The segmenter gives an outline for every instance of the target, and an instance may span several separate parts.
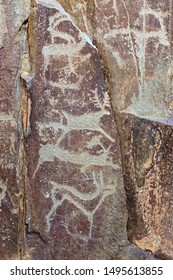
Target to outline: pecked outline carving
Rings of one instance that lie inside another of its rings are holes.
[[[7,191],[7,187],[5,183],[0,179],[0,186],[1,190],[0,197],[0,208],[2,206],[2,202],[5,198]]]
[[[41,139],[45,142],[48,142],[44,133],[44,129],[50,129],[55,133],[60,133],[55,144],[47,143],[40,145],[37,166],[33,174],[33,178],[37,177],[37,173],[44,163],[53,162],[57,159],[66,163],[71,163],[76,166],[87,178],[92,178],[93,184],[96,190],[92,193],[84,194],[80,192],[72,185],[58,183],[52,180],[47,182],[51,185],[50,193],[51,199],[53,204],[47,213],[45,219],[47,226],[46,232],[49,232],[51,228],[51,221],[56,217],[56,209],[66,200],[73,204],[76,208],[84,214],[90,223],[89,236],[84,236],[79,233],[73,234],[68,227],[68,221],[64,226],[68,234],[72,236],[87,240],[92,237],[92,229],[93,217],[106,197],[115,192],[115,187],[113,183],[106,187],[103,176],[103,168],[109,167],[113,171],[119,170],[119,165],[113,162],[111,148],[115,140],[111,135],[102,128],[101,124],[103,116],[109,116],[111,108],[107,91],[103,95],[103,99],[98,92],[97,88],[90,91],[92,95],[90,102],[94,104],[96,108],[94,112],[86,112],[77,116],[62,108],[57,112],[59,121],[45,122],[36,122],[36,128]],[[45,73],[48,69],[52,57],[58,61],[63,53],[68,61],[68,65],[65,69],[66,74],[74,73],[77,74],[74,61],[80,59],[82,63],[88,60],[89,54],[85,55],[81,55],[81,50],[89,41],[87,37],[82,35],[78,29],[78,42],[67,32],[58,31],[58,25],[64,21],[69,21],[73,23],[67,14],[63,10],[58,8],[59,11],[49,18],[49,26],[47,29],[51,37],[51,43],[43,46],[42,53],[44,59],[43,78],[46,85],[49,84],[50,88],[61,88],[62,92],[66,89],[81,89],[83,77],[79,77],[78,81],[67,85],[65,80],[51,81],[45,80]],[[61,147],[61,142],[68,133],[75,131],[87,131],[91,133],[91,140],[87,142],[87,147],[90,148],[98,145],[102,148],[98,155],[91,154],[87,151],[72,152]],[[98,197],[99,201],[95,206],[94,210],[88,210],[84,204]],[[61,38],[66,40],[67,44],[58,44],[54,42],[57,37]],[[51,106],[55,106],[52,98],[51,100],[51,91],[47,90]],[[63,192],[62,199],[58,200],[55,195],[59,191]],[[102,137],[108,140],[109,145],[105,147],[102,141]],[[93,167],[97,167],[97,172],[93,172]],[[50,196],[45,194],[45,199]],[[40,2],[47,2],[41,0]]]
[[[77,237],[86,240],[89,238],[92,238],[92,228],[94,215],[101,205],[106,197],[114,193],[115,193],[115,189],[112,188],[112,185],[105,185],[105,184],[102,171],[101,170],[99,174],[93,171],[92,174],[93,182],[96,187],[96,188],[95,192],[87,194],[84,194],[76,190],[74,187],[62,184],[59,184],[53,181],[49,182],[52,186],[51,191],[51,199],[53,204],[50,210],[46,216],[46,221],[47,229],[48,233],[50,231],[51,223],[51,219],[57,208],[62,205],[62,203],[66,200],[70,202],[86,216],[90,224],[89,232],[89,236],[85,236],[77,234],[77,236],[70,232],[69,227],[68,229],[68,224],[63,224],[63,225],[67,230],[68,234],[72,235],[73,237]],[[83,202],[88,202],[99,197],[99,201],[96,206],[92,211],[86,209],[85,204],[84,206]],[[63,192],[62,194],[62,198],[59,200],[56,199],[56,193],[59,191]]]

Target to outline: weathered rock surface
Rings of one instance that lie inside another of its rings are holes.
[[[172,1],[110,1],[76,1],[70,0],[65,3],[60,1],[72,15],[81,29],[86,30],[98,47],[103,60],[110,90],[112,103],[116,117],[120,136],[123,161],[124,181],[127,194],[129,215],[128,232],[130,240],[141,248],[150,250],[160,257],[167,258],[173,258],[171,229],[172,225],[172,163],[172,127],[166,125],[172,125],[172,95]],[[134,117],[123,113],[129,113],[141,118]],[[163,125],[150,121],[157,121],[163,123]]]
[[[172,124],[172,100],[173,102],[172,88],[172,1],[159,1],[117,1],[117,9],[112,9],[110,4],[103,4],[103,8],[98,7],[102,12],[105,11],[105,24],[98,28],[98,39],[105,56],[111,77],[112,85],[112,99],[114,106],[116,112],[126,112],[149,120],[158,121],[164,124]],[[130,240],[141,248],[150,250],[160,257],[173,258],[171,229],[172,225],[172,184],[173,180],[172,175],[172,166],[171,162],[173,154],[172,151],[173,147],[171,138],[172,132],[172,128],[168,126],[135,118],[118,113],[117,116],[119,131],[121,138],[121,143],[123,159],[124,181],[128,197],[128,206],[129,214],[128,231]],[[113,61],[114,65],[112,67],[109,61]],[[111,15],[116,12],[115,19]],[[102,37],[106,39],[103,43]],[[110,59],[114,56],[114,61]]]
[[[122,128],[121,133],[123,157],[124,175],[124,181],[127,193],[129,218],[128,225],[128,232],[130,241],[143,249],[151,250],[154,254],[160,258],[168,258],[172,259],[173,255],[172,233],[172,217],[173,213],[172,200],[172,184],[173,180],[172,173],[172,163],[173,155],[172,134],[173,132],[172,127],[169,127],[163,124],[156,123],[134,117],[121,116],[119,119],[120,124]]]
[[[0,259],[14,258],[31,259],[152,259],[151,251],[156,256],[164,259],[173,258],[172,230],[172,148],[172,52],[172,1],[128,0],[58,0],[26,0],[0,1],[0,67],[1,71],[0,84],[0,211],[1,228],[0,241]]]
[[[25,9],[19,5],[22,1],[0,1],[0,55],[0,222],[1,226],[0,235],[0,259],[5,259],[14,258],[17,254],[20,258],[21,248],[21,244],[23,237],[23,231],[21,228],[23,221],[23,205],[22,201],[23,185],[22,179],[23,177],[23,161],[24,147],[22,139],[23,137],[22,120],[21,116],[23,111],[21,98],[22,94],[20,87],[20,75],[22,71],[23,64],[22,62],[27,52],[25,44],[26,44],[26,35],[27,31],[25,25],[21,26],[23,22],[29,15],[29,7]],[[17,10],[12,4],[16,4]],[[15,16],[15,10],[17,14]]]
[[[28,140],[28,160],[27,197],[29,208],[28,213],[28,226],[30,232],[38,232],[49,245],[54,253],[54,257],[58,259],[77,259],[110,258],[114,256],[118,245],[123,243],[126,239],[126,222],[127,218],[126,203],[126,198],[123,184],[119,143],[116,126],[113,117],[109,98],[107,94],[100,61],[97,49],[93,46],[85,34],[79,30],[69,16],[58,4],[53,8],[43,1],[38,1],[36,31],[38,40],[36,57],[35,74],[32,86],[32,114],[31,118],[32,132]],[[114,245],[114,249],[110,248],[110,244]]]
[[[109,80],[109,86],[111,87],[112,99],[113,104],[118,111],[128,113],[148,119],[161,122],[167,124],[172,124],[173,99],[172,94],[172,20],[172,1],[156,0],[158,1],[144,0],[137,0],[133,1],[125,0],[112,0],[108,1],[104,0],[79,1],[70,0],[66,1],[60,0],[60,1],[72,15],[80,27],[86,31],[99,47],[99,51],[104,61],[105,66],[108,68]]]

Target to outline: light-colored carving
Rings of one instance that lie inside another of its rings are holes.
[[[109,13],[105,15],[105,19],[101,28],[98,27],[98,37],[100,42],[104,44],[104,48],[108,53],[108,57],[114,58],[119,68],[125,71],[129,64],[129,60],[133,59],[133,68],[135,73],[132,72],[132,77],[133,81],[132,86],[128,92],[126,81],[120,92],[122,93],[122,97],[116,105],[120,110],[121,112],[128,113],[147,119],[160,122],[169,125],[173,124],[172,115],[173,102],[172,95],[172,82],[171,82],[168,69],[171,69],[171,55],[170,36],[167,29],[169,22],[169,29],[170,31],[171,17],[171,10],[169,6],[160,6],[156,3],[157,8],[151,8],[149,1],[144,0],[139,3],[140,7],[137,14],[131,16],[131,6],[128,0],[119,0],[118,7],[110,9],[113,2],[109,1],[109,5],[105,6],[108,1],[94,1],[97,2],[98,15],[100,15],[102,10],[108,9]],[[120,7],[125,9],[123,12],[126,18],[125,27],[120,26],[121,22],[116,9]],[[123,43],[122,51],[115,47],[116,38],[119,43]],[[126,60],[122,58],[124,51],[129,58]],[[125,95],[131,97],[130,102],[123,98]],[[114,66],[110,66],[111,71],[113,71],[112,76],[114,76]],[[149,24],[149,19],[153,24],[153,31]],[[151,56],[153,56],[153,67],[151,64]],[[128,80],[130,73],[130,69],[127,74]],[[154,28],[154,18],[157,24]],[[103,9],[98,7],[103,4]],[[114,14],[115,19],[111,20]],[[112,25],[110,26],[110,20]]]
[[[48,145],[42,145],[39,152],[39,159],[37,167],[35,171],[34,176],[41,165],[46,162],[53,162],[56,158],[63,162],[75,164],[80,168],[81,172],[85,173],[88,168],[93,166],[100,167],[110,167],[114,169],[115,170],[119,169],[119,168],[118,164],[113,163],[112,159],[109,154],[111,146],[110,146],[106,149],[105,147],[102,153],[98,155],[92,155],[87,152],[82,152],[78,154],[76,153],[70,152],[67,150],[62,149],[55,145],[51,144],[46,144]]]
[[[59,76],[57,80],[49,80],[45,79],[45,83],[51,87],[47,91],[49,103],[52,107],[51,111],[56,112],[58,121],[46,122],[43,123],[37,122],[36,126],[40,138],[47,143],[40,145],[38,162],[33,176],[35,176],[40,167],[45,163],[54,162],[57,160],[75,167],[79,171],[92,181],[93,190],[87,193],[83,193],[75,188],[74,183],[65,184],[53,181],[48,181],[51,187],[50,192],[45,193],[45,199],[52,199],[52,205],[46,216],[47,233],[51,230],[52,221],[56,216],[56,212],[61,205],[66,201],[75,206],[79,212],[85,215],[90,225],[88,236],[84,236],[81,232],[71,233],[68,220],[63,224],[68,234],[76,238],[87,240],[92,237],[92,232],[94,215],[104,201],[106,197],[115,192],[115,187],[113,183],[106,182],[103,173],[104,168],[108,168],[114,172],[119,169],[119,165],[114,162],[111,148],[115,140],[102,126],[102,122],[103,118],[110,115],[110,100],[107,92],[102,89],[98,89],[95,85],[89,88],[88,96],[91,98],[86,106],[90,107],[90,104],[94,104],[95,111],[85,110],[83,114],[81,109],[81,115],[74,115],[72,111],[63,108],[63,100],[61,109],[57,109],[58,102],[55,98],[51,96],[51,88],[60,88],[64,99],[68,98],[66,91],[76,90],[77,98],[82,85],[83,80],[86,79],[87,74],[80,73],[79,68],[80,64],[86,64],[88,68],[92,51],[84,55],[80,52],[88,43],[93,47],[92,43],[88,37],[77,28],[67,13],[55,1],[39,0],[37,2],[49,7],[56,7],[59,12],[52,15],[49,19],[49,25],[48,29],[51,39],[51,43],[43,47],[42,52],[44,59],[44,63],[43,76],[51,68],[51,59],[59,61],[64,60],[66,65],[59,70]],[[91,133],[91,139],[86,138],[86,147],[80,149],[76,152],[62,148],[62,141],[67,135],[67,133],[74,132]],[[71,35],[69,30],[63,33],[59,26],[63,22],[69,22],[73,24],[76,31],[75,37]],[[49,130],[53,138],[53,144],[47,140]],[[90,149],[100,146],[96,154],[90,153]],[[70,76],[73,73],[78,78],[74,81],[70,81]],[[93,205],[90,210],[86,204],[93,201]],[[62,198],[58,200],[57,195],[60,191]],[[57,43],[57,38],[61,38],[63,43]],[[93,75],[93,69],[91,69],[91,75]],[[107,140],[107,144],[104,144],[105,140]],[[72,107],[73,101],[70,104]],[[85,106],[85,100],[83,105]]]
[[[5,35],[8,31],[7,26],[6,17],[5,13],[4,4],[2,0],[0,0],[0,16],[1,14],[0,19],[0,48],[3,47],[4,43]]]
[[[10,121],[11,125],[14,126],[16,125],[16,121],[12,114],[10,112],[9,114],[1,113],[0,116],[0,123],[2,121],[7,122],[5,121]]]
[[[10,136],[10,141],[11,143],[10,148],[10,152],[11,154],[16,153],[15,146],[16,139],[15,134],[16,133],[12,133]]]
[[[94,93],[93,102],[96,106],[98,108],[102,110],[103,114],[104,116],[104,114],[108,114],[109,116],[110,112],[105,109],[107,108],[111,109],[110,105],[111,103],[110,98],[108,94],[108,92],[102,92],[101,96],[100,96],[97,88],[93,91],[90,92]]]
[[[106,44],[110,45],[109,44],[109,41],[113,38],[114,38],[118,35],[126,36],[129,40],[130,41],[131,51],[133,56],[136,69],[136,75],[138,79],[139,94],[143,92],[143,90],[144,84],[143,86],[144,81],[140,79],[140,77],[144,79],[145,77],[145,45],[147,40],[153,38],[157,39],[159,44],[163,45],[167,47],[169,46],[169,42],[168,37],[164,23],[164,17],[163,13],[161,13],[151,9],[151,8],[147,7],[146,1],[144,1],[144,5],[141,9],[139,15],[143,16],[143,30],[141,31],[131,28],[130,19],[129,13],[127,7],[126,2],[125,0],[121,0],[124,6],[126,13],[128,21],[127,27],[125,28],[117,28],[110,30],[104,36],[105,41],[106,39]],[[159,21],[160,25],[161,26],[159,30],[155,31],[146,31],[145,17],[148,15],[152,15]],[[116,62],[119,64],[119,61]]]
[[[10,125],[10,127],[12,127],[16,128],[17,124],[17,122],[11,113],[8,114],[2,113],[0,115],[0,125],[5,125],[6,127]],[[1,168],[6,169],[13,169],[15,165],[13,161],[8,157],[4,155],[3,150],[2,150],[0,156],[0,162]],[[9,152],[12,156],[15,152],[16,154],[15,147],[15,142],[16,140],[15,133],[11,132],[10,134],[8,133],[9,140],[10,140],[11,144],[9,148]],[[1,143],[1,150],[3,145],[5,146],[4,139]],[[1,137],[0,135],[0,139],[1,141]],[[9,141],[8,143],[9,146]]]
[[[92,238],[92,231],[93,219],[94,215],[104,201],[105,198],[115,192],[115,189],[113,185],[109,185],[105,184],[103,176],[103,173],[101,172],[97,175],[94,171],[93,173],[93,183],[95,187],[95,191],[87,194],[84,194],[76,190],[74,187],[57,183],[53,181],[50,182],[52,186],[51,191],[51,197],[53,205],[52,206],[46,217],[47,231],[49,231],[51,226],[51,221],[55,214],[57,208],[62,205],[63,202],[67,200],[83,213],[87,218],[90,224],[89,235],[87,236],[83,236],[79,234],[73,236],[76,237],[81,238],[87,240],[88,238]],[[90,211],[85,206],[84,202],[88,202],[93,200],[98,197],[100,201],[96,204],[94,209]],[[62,198],[59,200],[56,199],[56,194],[61,191]],[[71,236],[72,234],[68,228],[68,226],[64,224],[64,225],[68,231],[68,232]]]
[[[5,183],[0,179],[0,208],[2,204],[2,202],[5,198],[7,190],[7,187]]]
[[[13,168],[17,166],[13,163],[13,162],[5,160],[4,161],[4,157],[0,157],[0,165],[2,169],[15,169]]]
[[[36,123],[39,130],[39,134],[42,135],[42,130],[49,127],[54,129],[54,131],[63,130],[63,131],[57,143],[58,146],[59,144],[66,134],[74,130],[88,130],[98,132],[103,135],[113,143],[115,140],[113,137],[101,128],[100,123],[101,119],[104,115],[108,115],[111,113],[108,111],[101,111],[90,113],[86,113],[82,115],[76,116],[64,110],[61,111],[60,118],[61,118],[60,122]],[[64,119],[66,124],[64,124],[63,125]]]
[[[109,166],[116,170],[119,167],[113,163],[109,155],[109,151],[111,146],[106,149],[102,146],[102,153],[99,155],[91,155],[86,152],[82,152],[79,154],[75,154],[59,147],[60,143],[67,133],[74,130],[87,130],[95,132],[98,132],[104,136],[112,142],[116,141],[111,136],[100,127],[100,120],[103,115],[103,111],[100,111],[93,113],[84,114],[79,116],[75,116],[62,110],[62,112],[66,119],[66,125],[63,124],[63,118],[61,123],[55,122],[41,124],[39,123],[37,124],[39,129],[39,134],[42,135],[42,130],[47,127],[51,127],[56,131],[61,130],[63,131],[60,136],[56,144],[57,145],[50,144],[42,145],[39,151],[39,158],[36,170],[35,169],[34,177],[41,164],[42,165],[45,162],[53,161],[58,157],[61,161],[70,162],[76,164],[80,166],[83,173],[90,166]],[[100,144],[99,141],[100,137],[98,137],[98,144]]]
[[[96,48],[93,44],[91,40],[86,33],[81,31],[76,25],[75,23],[70,16],[59,3],[55,0],[36,0],[37,3],[48,8],[54,8],[59,11],[59,14],[60,12],[62,16],[66,16],[66,19],[72,22],[72,23],[76,29],[77,30],[79,31],[81,37],[94,48]]]
[[[81,36],[80,32],[78,32],[79,40],[77,43],[75,37],[70,34],[67,32],[63,32],[59,30],[58,31],[58,26],[61,22],[66,21],[71,21],[70,17],[68,15],[59,13],[57,11],[57,13],[50,17],[49,20],[49,26],[47,30],[50,32],[51,38],[51,44],[48,45],[43,47],[42,52],[42,53],[44,57],[44,76],[47,69],[50,64],[50,59],[53,58],[57,59],[61,57],[62,55],[67,57],[68,62],[68,66],[62,69],[66,72],[66,77],[68,77],[68,74],[73,73],[79,76],[77,83],[72,83],[70,84],[65,81],[56,81],[58,82],[49,81],[49,84],[54,87],[65,88],[74,89],[78,89],[80,84],[82,80],[82,77],[77,74],[79,73],[76,73],[75,64],[74,62],[79,60],[79,57],[81,57],[79,53],[85,45],[86,44],[86,40]],[[66,41],[66,45],[65,43],[57,44],[55,42],[55,38],[61,38]]]

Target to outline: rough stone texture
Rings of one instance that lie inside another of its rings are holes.
[[[173,148],[172,141],[172,127],[132,117],[122,116],[119,119],[120,124],[123,129],[121,130],[122,148],[123,153],[124,181],[127,193],[129,214],[128,231],[130,241],[145,250],[150,250],[159,258],[167,258],[172,259],[173,255],[172,232],[172,217],[173,213],[172,200],[172,184],[173,180],[172,173]]]
[[[108,63],[112,57],[112,66],[110,63],[110,70],[112,75],[113,101],[117,110],[133,114],[147,119],[160,121],[165,123],[169,122],[172,123],[172,111],[173,107],[172,86],[172,71],[171,42],[172,38],[171,24],[172,9],[171,5],[172,1],[165,1],[161,0],[157,1],[144,0],[128,1],[123,0],[121,1],[112,1],[112,5],[117,3],[113,10],[109,1],[102,1],[104,6],[97,5],[97,7],[105,16],[105,24],[102,24],[98,29],[99,42],[105,47],[105,54]],[[101,14],[98,18],[98,23],[101,23]]]
[[[0,90],[0,215],[1,226],[0,243],[0,259],[18,258],[27,259],[154,259],[150,251],[156,256],[164,259],[173,258],[172,229],[172,159],[172,106],[172,2],[163,0],[87,0],[36,0],[20,0],[6,1],[0,0]]]
[[[25,45],[26,37],[26,28],[21,26],[23,21],[29,14],[29,9],[25,10],[19,5],[21,1],[0,1],[0,67],[0,222],[1,226],[0,233],[0,259],[4,259],[15,258],[16,255],[20,256],[21,247],[21,243],[23,232],[21,229],[23,208],[22,198],[23,188],[22,183],[23,161],[23,144],[22,140],[23,134],[21,113],[22,115],[21,101],[20,80],[20,71],[22,71],[22,62],[23,58],[26,54],[26,49]],[[19,17],[14,14],[16,7],[14,8],[13,4],[15,4],[18,8]],[[13,17],[9,16],[13,14]]]
[[[32,85],[32,113],[31,118],[32,132],[28,140],[28,176],[27,180],[28,218],[28,228],[30,232],[38,232],[43,239],[50,245],[54,253],[54,257],[58,259],[68,259],[109,258],[114,257],[118,245],[127,240],[126,233],[126,224],[127,218],[125,190],[123,186],[119,140],[110,105],[110,101],[107,94],[99,57],[97,49],[91,45],[89,39],[75,25],[69,16],[57,5],[58,10],[49,7],[48,3],[40,1],[43,5],[38,6],[36,15],[37,39],[38,40],[36,57],[35,74]],[[110,244],[114,244],[114,251]]]
[[[108,68],[109,80],[109,85],[111,88],[112,101],[116,110],[128,113],[148,119],[161,122],[167,124],[172,124],[173,97],[172,96],[172,1],[168,0],[137,0],[133,1],[127,0],[92,0],[88,1],[78,0],[79,1],[71,0],[66,1],[60,0],[60,1],[72,15],[81,29],[86,31],[97,45],[100,53],[104,61],[104,65]]]
[[[172,222],[172,161],[172,127],[165,124],[172,125],[172,56],[172,1],[138,1],[116,0],[104,1],[76,1],[70,0],[61,2],[73,17],[82,30],[86,30],[97,46],[105,67],[105,76],[107,77],[114,111],[116,116],[121,143],[125,186],[127,194],[129,216],[128,227],[128,233],[130,241],[136,244],[141,248],[150,250],[162,258],[172,258],[172,236],[171,232]],[[140,118],[124,114],[123,112],[132,114]],[[164,123],[162,125],[152,121]],[[151,120],[147,121],[139,118]]]

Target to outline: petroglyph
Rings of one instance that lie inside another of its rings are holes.
[[[110,115],[110,112],[106,108],[110,107],[110,101],[107,93],[103,94],[103,98],[100,97],[98,93],[98,89],[91,91],[93,94],[93,103],[102,110],[99,111],[76,116],[64,110],[61,110],[60,122],[37,123],[37,127],[39,131],[40,137],[45,128],[52,128],[55,133],[62,130],[62,132],[55,145],[51,144],[42,145],[39,151],[39,158],[37,167],[34,174],[34,177],[39,167],[45,162],[54,161],[56,157],[62,161],[78,164],[83,172],[91,165],[106,166],[110,166],[115,169],[118,167],[114,164],[109,159],[108,155],[110,148],[109,146],[107,149],[102,146],[103,150],[99,156],[90,155],[88,152],[82,152],[79,154],[74,154],[71,152],[61,149],[59,145],[67,133],[74,130],[87,130],[100,133],[112,142],[115,140],[101,127],[101,118],[105,115]],[[79,77],[78,80],[73,83],[67,83],[65,77],[54,81],[47,81],[53,87],[58,87],[62,89],[77,89],[81,87],[83,76],[80,77],[78,72],[76,72],[76,65],[75,58],[79,63],[82,57],[83,62],[88,58],[88,54],[82,56],[80,52],[87,42],[86,36],[81,36],[81,32],[77,29],[75,34],[72,35],[68,29],[64,33],[59,27],[61,23],[71,21],[74,27],[75,27],[68,14],[60,8],[58,12],[56,13],[49,18],[49,27],[46,29],[49,31],[51,38],[51,44],[43,47],[42,52],[44,59],[44,76],[50,64],[51,57],[57,59],[61,56],[67,56],[68,61],[68,65],[63,68],[66,73],[66,77],[73,72]],[[56,43],[55,39],[61,38],[67,42],[65,43]]]
[[[111,167],[115,170],[116,170],[120,169],[118,165],[113,163],[111,158],[109,155],[111,145],[107,148],[108,149],[104,148],[102,153],[96,156],[97,155],[92,155],[87,152],[82,152],[79,154],[73,153],[58,147],[56,145],[50,144],[46,144],[48,145],[42,145],[39,151],[39,159],[37,167],[34,173],[34,177],[38,170],[41,165],[46,162],[53,162],[56,158],[63,162],[77,164],[80,168],[81,172],[85,173],[88,168],[93,166],[104,167]]]
[[[50,182],[52,186],[51,191],[51,197],[53,205],[46,217],[47,231],[49,231],[51,226],[51,221],[58,207],[61,206],[64,201],[67,200],[83,213],[87,218],[90,224],[89,232],[89,236],[82,236],[81,234],[77,234],[77,236],[71,233],[67,225],[64,224],[68,230],[68,233],[74,237],[83,238],[81,239],[87,240],[88,238],[92,238],[92,232],[93,218],[95,213],[99,208],[102,203],[103,203],[105,198],[115,192],[115,187],[114,189],[113,185],[109,185],[105,184],[103,176],[103,172],[102,174],[101,170],[99,174],[96,174],[94,171],[92,175],[93,177],[93,183],[96,188],[95,191],[87,194],[84,194],[76,190],[74,187],[57,183],[53,181]],[[92,201],[93,200],[99,197],[99,200],[95,206],[94,210],[90,211],[86,209],[84,202]],[[62,194],[62,198],[59,200],[57,200],[56,195],[58,191]]]
[[[14,126],[16,125],[16,121],[12,114],[11,113],[7,114],[3,113],[5,114],[1,113],[0,116],[0,121],[10,121],[11,125]]]
[[[129,38],[131,49],[136,67],[136,75],[138,78],[143,77],[144,79],[145,73],[145,47],[146,41],[153,38],[157,39],[157,43],[158,45],[162,45],[168,47],[169,45],[168,35],[165,27],[164,22],[163,14],[151,9],[146,7],[146,3],[145,2],[145,6],[141,8],[141,10],[139,14],[143,17],[143,30],[140,31],[131,27],[131,24],[128,10],[126,4],[127,3],[123,0],[122,1],[123,3],[125,8],[128,21],[127,26],[126,28],[119,28],[113,29],[108,32],[104,35],[104,38],[109,45],[109,40],[116,37],[117,35],[121,35]],[[146,28],[145,21],[145,17],[148,15],[152,15],[157,19],[160,24],[160,29],[156,31],[147,31]],[[138,79],[139,81],[139,92],[141,93],[143,89],[140,79]],[[119,64],[119,61],[116,62]]]
[[[34,176],[41,165],[45,162],[54,161],[55,158],[59,158],[61,161],[70,162],[78,165],[82,167],[81,172],[85,172],[89,166],[109,166],[116,170],[118,165],[112,163],[109,157],[109,152],[111,145],[106,149],[104,147],[100,142],[100,137],[98,137],[98,144],[102,146],[102,153],[97,156],[91,155],[86,152],[82,152],[79,154],[74,154],[63,149],[58,146],[67,133],[74,130],[87,130],[95,132],[98,132],[107,138],[112,144],[115,140],[108,133],[101,128],[100,123],[101,117],[103,117],[103,112],[101,111],[85,114],[79,116],[75,116],[62,110],[62,114],[66,117],[66,125],[63,124],[63,117],[61,123],[56,122],[44,123],[37,123],[40,135],[43,135],[42,131],[46,128],[53,128],[55,132],[62,129],[62,132],[56,144],[57,145],[50,144],[42,145],[39,151],[39,158],[37,167],[35,171]],[[111,113],[105,110],[105,113],[109,115]]]
[[[0,179],[0,208],[2,206],[2,202],[5,198],[7,190],[7,187],[5,183]]]
[[[103,115],[106,114],[108,114],[109,116],[110,112],[105,108],[107,108],[111,109],[110,104],[111,104],[110,97],[109,98],[108,92],[104,92],[104,95],[102,92],[101,96],[98,92],[98,89],[96,88],[93,92],[93,90],[90,92],[94,93],[93,99],[93,103],[95,104],[97,108],[101,109],[103,113]]]
[[[80,88],[84,78],[79,72],[77,68],[80,61],[81,65],[83,63],[92,55],[88,54],[81,56],[80,51],[85,47],[87,43],[93,46],[91,41],[86,34],[80,31],[74,23],[69,15],[65,11],[58,3],[54,1],[50,1],[50,4],[46,1],[38,1],[38,3],[47,7],[51,7],[53,6],[59,11],[49,18],[49,26],[47,29],[49,32],[51,39],[51,43],[43,47],[42,52],[44,59],[44,69],[43,74],[45,83],[49,85],[54,88],[59,88],[63,91],[64,90],[76,90]],[[66,66],[62,68],[62,72],[60,76],[63,76],[55,81],[49,80],[48,82],[45,75],[47,70],[49,70],[48,67],[51,67],[51,59],[57,60],[57,64],[61,60],[62,56],[66,58]],[[65,22],[71,24],[70,28],[66,28],[63,32],[60,25]],[[77,80],[73,81],[70,78],[72,73],[76,78],[77,76]],[[56,43],[57,39],[62,41],[60,44]],[[75,28],[75,37],[74,34],[74,30]]]
[[[118,94],[120,97],[120,102],[114,101],[118,109],[122,112],[129,113],[144,118],[167,124],[172,124],[172,117],[173,103],[171,85],[169,78],[169,70],[171,63],[171,41],[170,37],[171,23],[171,9],[169,5],[165,5],[160,1],[151,4],[151,1],[144,0],[142,1],[136,1],[136,9],[132,13],[132,9],[133,4],[125,0],[118,1],[95,1],[96,5],[96,10],[98,17],[98,26],[97,30],[99,42],[104,45],[106,52],[106,60],[113,60],[118,67],[117,71],[114,65],[110,66],[112,74],[112,77],[116,77],[115,70],[117,73],[117,83],[115,78],[113,82],[115,90],[114,95]],[[132,79],[131,85],[128,88],[125,81],[122,77],[126,77],[127,80]],[[123,13],[123,20],[120,19]],[[129,66],[131,64],[131,70]]]
[[[70,16],[59,3],[55,0],[36,0],[37,3],[45,7],[50,8],[54,8],[59,11],[62,15],[63,16],[65,16],[68,21],[72,22],[72,23],[75,28],[80,34],[81,37],[83,37],[83,39],[89,43],[93,48],[96,48],[96,46],[94,46],[91,40],[86,33],[81,31],[75,23]]]
[[[11,144],[10,147],[10,152],[11,154],[16,153],[15,144],[16,140],[15,133],[13,133],[9,136]]]
[[[112,136],[102,129],[100,125],[101,119],[104,115],[110,115],[110,112],[105,110],[104,113],[101,111],[90,113],[86,113],[82,115],[76,116],[64,110],[61,111],[60,117],[61,119],[59,123],[58,122],[38,123],[37,121],[37,126],[39,130],[39,134],[42,135],[42,130],[46,128],[53,128],[55,132],[59,130],[59,129],[63,130],[62,134],[59,138],[57,145],[58,145],[67,133],[73,130],[88,130],[92,131],[99,132],[112,142],[115,142],[115,139],[111,137]],[[65,118],[65,123],[67,124],[63,124],[64,120],[64,116]]]
[[[13,161],[14,154],[16,154],[15,141],[16,143],[16,132],[14,132],[14,131],[18,125],[17,122],[13,116],[13,114],[9,113],[10,114],[1,113],[0,116],[0,123],[2,131],[2,135],[0,135],[1,152],[0,157],[0,164],[2,169],[12,169],[15,167],[15,163]],[[7,127],[12,129],[13,132],[8,133],[6,130]],[[3,131],[6,131],[4,139],[2,136],[3,134]],[[6,153],[7,151],[7,155]]]
[[[77,74],[75,67],[76,69],[76,63],[73,62],[79,60],[80,55],[79,53],[85,45],[86,44],[86,40],[84,40],[78,33],[78,37],[80,37],[79,41],[77,42],[75,37],[68,33],[68,29],[67,32],[65,32],[59,31],[58,26],[61,22],[63,22],[67,20],[69,21],[69,17],[66,17],[68,16],[57,13],[56,14],[49,18],[50,22],[49,28],[47,30],[50,32],[52,44],[43,47],[42,52],[42,53],[44,57],[44,77],[47,70],[47,69],[50,64],[50,58],[59,59],[62,55],[67,57],[67,61],[68,63],[67,67],[63,68],[64,71],[66,75],[66,80],[70,74],[73,73],[77,76],[78,76],[78,81],[76,82],[70,83],[65,80],[61,81],[49,81],[49,84],[54,87],[58,87],[62,89],[66,88],[71,89],[75,89],[79,88],[80,84],[82,81],[82,77]],[[55,38],[61,38],[66,41],[66,43],[58,44],[55,43]]]
[[[117,185],[117,174],[121,174],[120,158],[118,142],[116,138],[117,133],[112,114],[110,100],[107,90],[99,54],[86,34],[82,33],[69,16],[56,1],[36,1],[47,8],[55,7],[49,14],[51,15],[42,26],[48,39],[45,44],[38,46],[38,61],[41,61],[41,66],[36,64],[36,69],[42,69],[33,88],[35,98],[34,105],[38,112],[33,110],[33,117],[37,118],[33,126],[33,133],[28,141],[36,141],[37,145],[36,161],[31,157],[32,151],[27,156],[35,167],[29,180],[31,185],[36,187],[36,181],[41,183],[41,194],[42,204],[47,207],[42,215],[45,223],[41,226],[46,236],[54,234],[54,230],[73,241],[79,239],[89,243],[89,239],[96,238],[101,226],[96,219],[102,212],[107,213],[110,206],[108,202],[115,193]],[[43,113],[39,113],[42,106],[46,105]],[[38,35],[44,40],[39,30]],[[71,214],[71,208],[75,210]],[[123,64],[120,56],[119,61]]]
[[[59,58],[63,53],[63,56],[67,56],[68,58],[69,70],[70,68],[72,73],[73,72],[77,74],[75,71],[74,59],[78,60],[80,55],[80,52],[82,49],[86,44],[87,43],[92,44],[91,41],[85,33],[82,33],[78,28],[76,31],[77,33],[75,37],[70,34],[70,29],[65,32],[63,32],[58,28],[61,23],[65,21],[69,21],[75,28],[75,24],[66,12],[60,13],[62,12],[57,12],[57,13],[49,18],[49,26],[47,30],[50,32],[51,38],[51,44],[44,46],[42,50],[42,53],[44,57],[44,75],[47,68],[50,63],[50,59],[53,57],[54,58]],[[54,39],[58,39],[56,38],[61,38],[66,43],[56,44]],[[57,86],[62,87],[58,83],[54,83],[54,86]],[[76,85],[76,89],[77,87],[79,85]],[[66,86],[68,86],[67,83]]]
[[[7,28],[6,17],[5,12],[4,5],[2,0],[0,0],[0,16],[1,14],[0,19],[0,48],[3,47],[3,46],[5,35],[7,32]]]

